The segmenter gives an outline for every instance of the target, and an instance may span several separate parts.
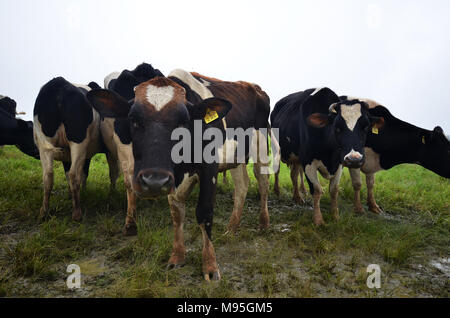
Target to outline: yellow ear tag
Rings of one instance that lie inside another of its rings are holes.
[[[374,134],[378,134],[379,132],[377,127],[372,127],[372,133]]]
[[[206,124],[207,124],[219,118],[219,116],[217,112],[208,108],[205,115],[204,119]]]
[[[422,143],[425,144],[425,136],[422,136]]]

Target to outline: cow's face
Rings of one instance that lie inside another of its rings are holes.
[[[177,141],[172,140],[172,133],[176,128],[183,127],[192,131],[194,120],[203,120],[207,112],[212,110],[216,112],[219,119],[223,118],[231,108],[231,104],[227,101],[216,98],[208,99],[196,105],[189,104],[186,100],[184,88],[167,78],[163,77],[158,77],[136,86],[134,102],[130,105],[118,95],[111,91],[101,90],[89,91],[88,98],[101,115],[107,117],[121,117],[118,111],[115,116],[107,113],[112,109],[121,109],[126,110],[126,117],[121,114],[128,122],[130,138],[133,146],[134,166],[134,174],[132,185],[135,192],[142,198],[153,198],[170,193],[175,188],[175,165],[171,157],[172,148]]]
[[[309,116],[307,120],[308,124],[314,127],[328,129],[329,136],[334,142],[337,147],[340,161],[345,166],[352,168],[360,168],[363,164],[365,159],[364,154],[364,147],[369,128],[373,126],[382,128],[384,120],[379,117],[371,117],[368,111],[368,107],[366,103],[359,100],[351,100],[337,103],[330,106],[330,113],[327,115],[320,113],[315,113]]]
[[[427,134],[421,137],[421,141],[422,145],[420,153],[420,164],[426,168],[445,178],[450,178],[450,142],[444,133],[441,127],[437,126],[434,130]]]

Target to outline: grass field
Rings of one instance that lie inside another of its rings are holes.
[[[0,296],[45,297],[323,297],[450,297],[450,182],[418,166],[404,165],[377,174],[376,199],[386,213],[380,216],[369,213],[357,217],[352,210],[353,191],[347,169],[344,173],[340,186],[339,205],[342,219],[335,221],[328,212],[329,200],[326,181],[322,180],[325,192],[322,201],[322,209],[326,225],[319,228],[312,224],[311,196],[303,207],[292,201],[289,173],[284,165],[280,175],[281,195],[278,199],[271,189],[269,200],[270,229],[262,232],[258,231],[259,202],[256,183],[253,174],[240,229],[233,235],[224,235],[233,204],[233,186],[219,183],[214,220],[213,239],[222,276],[221,282],[205,283],[201,274],[201,232],[195,221],[195,205],[198,189],[194,190],[188,204],[185,228],[187,254],[186,267],[168,272],[165,267],[171,252],[173,232],[169,209],[165,198],[155,201],[138,201],[138,237],[124,238],[121,231],[125,216],[126,198],[123,182],[119,179],[116,193],[109,195],[109,180],[105,155],[97,155],[92,162],[87,188],[81,193],[84,218],[81,224],[71,222],[71,202],[61,163],[55,162],[55,183],[50,204],[50,217],[42,222],[37,218],[42,198],[42,174],[39,161],[25,156],[13,147],[5,147],[0,153]],[[82,280],[81,289],[69,290],[66,286],[67,266],[74,263],[81,267]],[[381,289],[369,289],[365,283],[368,275],[366,271],[368,264],[378,264],[381,268]]]

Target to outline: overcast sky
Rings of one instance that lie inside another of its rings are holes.
[[[280,99],[290,93],[314,87],[328,86],[340,95],[350,95],[371,98],[389,107],[393,115],[429,130],[440,124],[449,135],[450,128],[450,1],[377,1],[373,0],[323,1],[247,1],[243,0],[211,1],[178,1],[46,0],[0,0],[0,94],[9,96],[17,101],[19,111],[26,111],[24,118],[31,119],[33,106],[40,87],[55,76],[62,76],[71,82],[88,84],[92,80],[102,85],[104,77],[111,72],[131,69],[145,61],[167,74],[177,67],[226,80],[245,80],[259,84],[270,95],[272,107]]]

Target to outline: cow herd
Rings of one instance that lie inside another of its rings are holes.
[[[377,214],[382,212],[374,198],[374,176],[377,171],[385,170],[402,163],[416,163],[446,178],[450,178],[450,143],[440,126],[430,131],[412,125],[393,116],[387,108],[369,99],[338,95],[329,88],[314,88],[291,94],[277,102],[271,113],[269,96],[256,84],[241,81],[229,82],[177,69],[167,76],[145,62],[131,71],[114,72],[105,78],[103,90],[95,81],[85,85],[74,84],[61,77],[52,79],[42,87],[36,99],[32,123],[16,118],[16,103],[9,97],[0,96],[0,145],[15,145],[23,152],[40,160],[42,165],[44,195],[39,215],[43,217],[48,213],[53,181],[53,161],[57,160],[63,163],[73,205],[72,219],[79,222],[82,217],[80,189],[85,186],[91,158],[98,153],[105,153],[108,162],[111,188],[115,187],[117,178],[123,173],[127,197],[127,210],[123,234],[129,236],[137,234],[136,217],[136,198],[149,199],[167,196],[174,227],[173,249],[168,265],[170,269],[185,265],[186,251],[183,234],[186,201],[197,182],[200,188],[195,215],[203,236],[202,270],[205,280],[221,279],[211,238],[218,173],[229,170],[234,184],[234,204],[228,227],[229,231],[234,232],[239,226],[250,181],[247,171],[247,165],[251,159],[260,197],[260,229],[269,228],[269,209],[268,204],[269,186],[268,161],[260,155],[261,149],[270,150],[290,168],[294,201],[303,204],[306,191],[303,179],[305,174],[313,200],[313,222],[317,225],[324,224],[319,203],[323,192],[317,172],[330,181],[331,213],[339,219],[338,202],[339,183],[344,166],[349,169],[355,194],[354,205],[355,213],[364,213],[360,197],[361,183],[360,170],[366,175],[369,209]],[[250,132],[244,139],[228,134],[230,130]],[[278,171],[275,170],[274,192],[279,195]],[[179,132],[188,134],[179,144],[175,137]],[[177,160],[174,155],[182,144],[177,154],[184,160]],[[211,153],[213,160],[203,156]]]

